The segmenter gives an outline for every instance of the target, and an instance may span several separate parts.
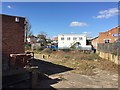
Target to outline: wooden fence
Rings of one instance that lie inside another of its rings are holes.
[[[114,43],[102,43],[98,44],[97,50],[97,54],[102,58],[107,59],[117,64],[120,64],[120,60],[119,62],[120,58],[120,42],[116,42]]]
[[[99,43],[97,49],[99,51],[105,52],[106,53],[110,53],[116,55],[120,55],[120,42],[117,42],[113,43]]]

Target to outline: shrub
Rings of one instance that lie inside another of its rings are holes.
[[[41,46],[37,47],[37,51],[43,51],[44,49],[44,47],[39,47]]]
[[[68,52],[72,50],[68,48],[69,49],[62,49],[64,52]]]
[[[71,57],[68,55],[66,55],[63,57],[69,59]]]
[[[49,54],[53,52],[52,49],[48,48],[46,48],[41,52]]]
[[[31,44],[27,43],[25,45],[25,50],[30,50],[31,48]]]
[[[89,60],[101,59],[97,54],[91,54],[87,57],[85,57]]]

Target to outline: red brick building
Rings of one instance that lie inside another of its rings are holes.
[[[112,43],[118,39],[118,27],[114,27],[116,28],[112,28],[112,29],[105,32],[103,32],[99,33],[99,43]]]
[[[97,49],[97,45],[98,43],[99,37],[94,37],[96,38],[92,39],[91,45],[92,44],[94,49]]]
[[[58,37],[55,37],[54,40],[57,41],[58,41]]]
[[[24,46],[25,26],[25,22],[26,22],[24,17],[14,16],[7,15],[1,14],[0,15],[1,17],[2,15],[2,59],[3,65],[6,64],[8,64],[10,54],[20,53],[24,53],[25,51]]]
[[[97,48],[97,43],[111,43],[115,42],[118,38],[119,35],[120,37],[120,34],[118,34],[118,29],[119,31],[118,27],[114,27],[116,28],[113,28],[105,32],[100,32],[98,37],[97,37],[92,40],[92,44],[94,48]]]

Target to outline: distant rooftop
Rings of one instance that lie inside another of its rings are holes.
[[[118,28],[119,30],[119,26],[116,26],[104,32],[98,32],[101,33],[105,33],[109,31],[113,31],[111,30]]]
[[[88,40],[89,39],[90,40],[94,38],[86,35],[88,34],[79,34],[69,33],[71,34],[58,34],[58,36],[61,35],[60,36],[64,35],[67,36],[71,36],[69,35],[74,36],[86,36]]]
[[[77,35],[88,36],[85,34],[77,34],[72,33],[68,34],[58,34],[58,36],[61,35],[74,35],[79,36]]]

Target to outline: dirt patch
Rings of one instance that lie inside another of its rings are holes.
[[[107,60],[101,59],[98,55],[94,54],[86,54],[75,52],[71,52],[57,51],[59,52],[54,52],[50,54],[48,55],[50,55],[49,60],[50,61],[53,63],[69,67],[74,69],[73,72],[77,73],[90,75],[94,75],[94,73],[93,73],[95,68],[98,68],[104,70],[110,71],[112,73],[117,73],[118,71],[118,66],[112,62]],[[38,58],[40,55],[37,55]]]
[[[107,60],[102,59],[95,54],[85,54],[78,52],[66,52],[60,51],[58,52],[54,52],[50,54],[49,53],[50,57],[47,59],[43,59],[41,58],[41,54],[35,54],[35,57],[44,60],[42,61],[50,62],[50,63],[62,66],[68,67],[73,69],[73,70],[57,73],[56,74],[54,73],[47,76],[50,78],[49,80],[47,79],[39,82],[39,85],[43,85],[40,87],[46,87],[46,83],[47,83],[51,86],[49,87],[58,88],[117,88],[118,86],[118,66],[112,62]],[[46,68],[47,72],[55,71],[55,67],[51,68],[49,68],[49,64],[45,64],[43,68]],[[62,69],[60,66],[60,68],[56,70]],[[42,64],[40,66],[44,64],[40,63]],[[43,52],[42,54],[44,54]]]
[[[95,75],[94,70],[95,69],[97,68],[103,70],[109,71],[111,73],[118,73],[118,66],[112,62],[101,58],[96,54],[86,54],[79,52],[72,52],[74,51],[69,52],[59,51],[54,51],[56,52],[52,52],[50,55],[49,53],[50,58],[49,56],[48,61],[49,61],[55,64],[61,65],[75,69],[72,72],[85,75]],[[41,54],[39,54],[35,56],[38,57],[36,58],[40,57]],[[42,54],[44,54],[43,52]],[[45,54],[46,56],[46,53]]]

